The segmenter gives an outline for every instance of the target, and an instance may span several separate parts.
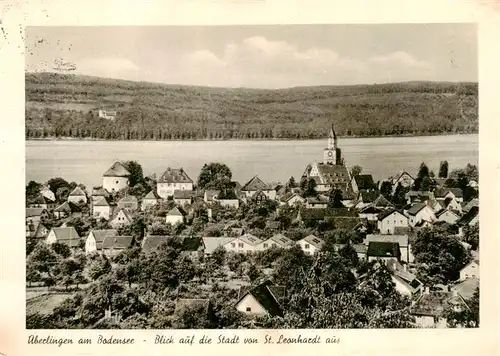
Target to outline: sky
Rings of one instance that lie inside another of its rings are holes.
[[[401,24],[335,25],[214,26],[108,27],[27,27],[26,32],[26,72],[55,71],[57,61],[76,67],[75,73],[102,77],[173,84],[221,87],[238,87],[274,89],[301,86],[369,84],[420,80],[425,81],[477,81],[477,29],[475,24]]]

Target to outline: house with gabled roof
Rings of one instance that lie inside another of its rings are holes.
[[[168,240],[172,238],[171,236],[157,235],[148,235],[143,238],[143,239],[141,243],[141,247],[143,252],[147,254],[152,252],[156,250],[163,244],[167,243]]]
[[[86,193],[85,193],[81,187],[77,186],[70,192],[68,196],[67,201],[75,204],[87,204],[88,200]]]
[[[48,210],[44,208],[26,208],[25,211],[25,216],[26,224],[32,223],[35,224],[48,220],[51,216]]]
[[[355,192],[362,191],[377,190],[378,188],[373,179],[373,176],[370,174],[360,174],[353,177],[353,187]]]
[[[56,202],[41,194],[39,194],[35,199],[31,200],[28,204],[28,208],[42,208],[51,211],[56,207]]]
[[[171,196],[173,196],[176,190],[186,190],[193,191],[193,181],[187,174],[182,167],[180,168],[174,168],[168,167],[165,171],[160,177],[157,182],[157,193],[161,198],[166,199]]]
[[[45,240],[48,245],[56,243],[64,244],[71,248],[76,248],[80,247],[81,239],[74,227],[56,227],[51,229],[51,230],[47,236],[46,240]]]
[[[285,294],[285,288],[282,286],[274,286],[271,282],[267,281],[256,286],[252,286],[248,287],[244,286],[240,287],[238,295],[238,300],[235,306],[238,311],[247,315],[264,316],[262,315],[277,316],[283,316],[283,310],[280,302]]]
[[[373,202],[380,196],[380,192],[377,190],[361,190],[358,194],[356,206],[354,206],[358,209],[362,209],[368,206],[372,205]]]
[[[405,228],[409,226],[409,218],[401,211],[395,209],[387,210],[380,213],[377,218],[377,227],[381,234],[394,234],[394,229],[398,227],[405,227]]]
[[[381,214],[384,210],[380,208],[375,207],[371,205],[367,205],[359,211],[359,216],[368,220],[369,221],[378,221],[379,214]]]
[[[474,259],[471,261],[465,266],[460,270],[460,281],[463,281],[470,278],[475,278],[479,279],[480,278],[480,274],[479,259]]]
[[[103,254],[109,257],[113,257],[127,249],[132,247],[134,241],[133,236],[127,236],[118,235],[114,236],[107,236],[102,243],[101,247]]]
[[[173,225],[179,224],[183,223],[185,218],[186,214],[182,208],[180,207],[173,207],[166,215],[166,223]]]
[[[31,223],[31,224],[27,225],[27,232],[26,237],[28,238],[37,239],[41,240],[46,238],[48,235],[50,231],[44,224],[40,223],[35,224]]]
[[[436,214],[436,217],[438,221],[447,222],[445,223],[451,224],[455,224],[460,218],[461,217],[452,210],[445,208],[447,209],[443,209]]]
[[[191,205],[196,194],[194,191],[190,190],[175,190],[173,196],[174,201],[177,205],[185,207],[187,205]]]
[[[422,292],[424,287],[422,282],[413,274],[409,272],[407,268],[407,263],[403,266],[398,262],[393,261],[393,262],[387,264],[387,266],[391,272],[391,278],[394,284],[396,291],[403,295],[410,297],[413,297],[418,295]]]
[[[111,216],[112,212],[112,208],[105,197],[98,197],[92,204],[92,216],[97,219],[101,219],[109,220]]]
[[[423,292],[410,309],[410,314],[415,317],[416,323],[419,327],[426,328],[447,328],[447,322],[444,314],[444,310],[451,309],[458,312],[468,309],[468,307],[465,301],[459,294],[454,291],[450,292],[442,291],[430,291],[428,287],[426,287]]]
[[[213,253],[216,249],[222,246],[223,248],[232,241],[236,240],[236,237],[202,237],[203,246],[203,250],[205,254],[205,255],[209,255]]]
[[[397,242],[379,241],[368,241],[367,257],[368,261],[380,260],[386,263],[399,261],[401,256],[400,251],[399,245]],[[392,235],[386,235],[389,236],[394,236]]]
[[[103,174],[102,183],[102,187],[107,191],[111,193],[119,191],[128,187],[131,173],[127,170],[123,164],[117,161]]]
[[[102,187],[93,187],[91,195],[91,201],[95,201],[100,199],[102,197],[107,198],[109,197],[109,193]]]
[[[47,198],[51,201],[56,201],[56,199],[55,195],[47,184],[46,184],[41,188],[40,193],[41,194]]]
[[[321,209],[325,209],[328,207],[328,203],[329,201],[325,198],[321,196],[316,196],[318,197],[307,197],[306,200],[306,208],[311,209],[309,208]]]
[[[394,194],[399,183],[402,187],[406,188],[411,187],[414,185],[415,179],[406,171],[400,171],[399,173],[394,176],[390,179],[391,182],[393,187],[393,191],[392,194]]]
[[[89,254],[102,251],[102,245],[105,238],[117,236],[118,234],[117,230],[113,229],[95,229],[90,231],[86,239],[85,244],[85,250],[86,254]]]
[[[304,204],[306,200],[304,198],[297,194],[294,193],[284,200],[284,204],[285,203],[290,206],[294,206],[302,204]]]
[[[247,198],[250,198],[260,192],[265,195],[267,199],[276,200],[276,189],[270,185],[266,183],[256,175],[251,178],[241,189],[241,192],[244,193]]]
[[[224,247],[227,251],[231,251],[235,252],[244,253],[251,251],[256,251],[258,247],[262,242],[262,240],[251,234],[247,233],[237,237],[224,245]]]
[[[409,222],[410,226],[416,226],[422,221],[428,222],[432,224],[436,219],[435,213],[432,208],[428,205],[424,203],[414,203],[407,211],[407,215],[409,218]]]
[[[141,210],[144,211],[152,207],[156,206],[157,203],[161,201],[161,199],[158,195],[155,190],[151,190],[143,199],[141,205]]]
[[[313,235],[309,235],[300,240],[298,242],[297,240],[297,245],[301,248],[304,253],[309,255],[313,255],[321,249],[325,242],[321,239]]]
[[[414,257],[411,251],[411,245],[409,241],[409,235],[389,235],[371,234],[367,234],[363,242],[366,246],[370,244],[368,243],[375,242],[394,243],[398,245],[399,250],[399,254],[398,259],[399,260],[412,263],[414,261]]]
[[[468,202],[463,204],[462,209],[463,212],[465,213],[469,212],[469,210],[473,207],[478,207],[479,209],[479,199],[477,198],[473,198]]]
[[[131,224],[133,219],[131,215],[128,211],[124,209],[118,208],[114,213],[109,222],[112,227],[116,229],[123,226]]]
[[[273,248],[278,248],[287,249],[292,247],[295,245],[294,241],[290,239],[284,235],[280,233],[274,235],[268,239],[263,241],[258,245],[256,246],[256,250],[261,251],[268,250],[266,249]]]
[[[83,210],[81,206],[72,202],[70,202],[66,201],[59,206],[54,209],[53,214],[56,219],[61,219],[67,217],[81,217],[83,214]]]
[[[131,195],[127,195],[118,201],[117,206],[119,209],[123,209],[128,211],[131,212],[138,210],[139,206],[139,204],[138,200],[135,196]]]

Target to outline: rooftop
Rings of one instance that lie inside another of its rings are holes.
[[[191,179],[183,169],[183,168],[176,169],[172,168],[169,167],[161,176],[158,180],[158,183],[193,183],[192,179]]]
[[[115,162],[103,175],[105,177],[128,177],[130,176],[130,172],[125,168],[123,164],[119,162]]]

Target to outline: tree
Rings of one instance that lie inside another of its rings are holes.
[[[71,255],[71,251],[68,245],[56,242],[56,243],[51,244],[50,246],[54,252],[61,256],[63,258],[67,258]]]
[[[59,188],[58,188],[55,194],[56,200],[61,203],[67,200],[70,193],[70,191],[69,186],[63,186]]]
[[[391,182],[386,180],[384,180],[381,185],[380,188],[380,192],[386,199],[390,200],[392,195],[392,191],[393,187]]]
[[[63,178],[57,177],[58,178],[53,178],[49,180],[48,180],[47,184],[48,184],[50,190],[57,196],[57,192],[59,188],[63,188],[64,187],[68,188],[68,191],[70,188],[69,183],[65,180]]]
[[[338,189],[332,189],[329,193],[329,201],[328,206],[331,208],[343,208],[344,206],[342,202],[342,192]]]
[[[429,281],[429,283],[445,283],[458,279],[460,269],[464,267],[470,260],[470,254],[454,236],[450,236],[444,231],[436,229],[425,229],[418,232],[417,237],[412,246],[413,253],[417,263],[421,264],[419,273],[423,282]]]
[[[448,176],[448,171],[449,167],[448,165],[448,161],[441,161],[440,163],[439,174],[439,178],[447,178]]]
[[[316,188],[316,181],[312,178],[305,178],[305,177],[301,179],[300,186],[301,191],[300,195],[303,197],[312,197],[317,195]]]
[[[471,245],[471,249],[474,250],[478,250],[479,246],[479,224],[474,224],[476,225],[470,226],[466,225],[464,228],[464,241],[469,244]]]
[[[111,264],[108,258],[104,255],[96,254],[92,254],[86,264],[87,275],[94,281],[105,275],[109,274],[111,271]]]
[[[228,166],[224,164],[220,163],[210,163],[204,165],[201,170],[197,183],[198,189],[204,190],[207,189],[214,189],[221,190],[233,188],[231,186],[232,173]]]
[[[294,177],[292,175],[289,180],[287,185],[289,189],[290,188],[294,188],[298,185],[297,184]]]
[[[358,165],[354,165],[351,169],[351,175],[354,177],[361,174],[362,170],[362,167]]]
[[[136,161],[127,161],[123,163],[123,165],[130,173],[129,182],[129,186],[134,187],[138,184],[142,184],[144,181],[143,170],[141,165]]]
[[[39,183],[34,181],[31,181],[27,184],[26,189],[26,201],[28,202],[33,200],[38,197],[41,191],[42,186],[43,185]]]

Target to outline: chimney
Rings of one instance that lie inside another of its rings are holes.
[[[404,264],[403,265],[404,271],[407,272],[408,270],[408,264],[406,263]]]

